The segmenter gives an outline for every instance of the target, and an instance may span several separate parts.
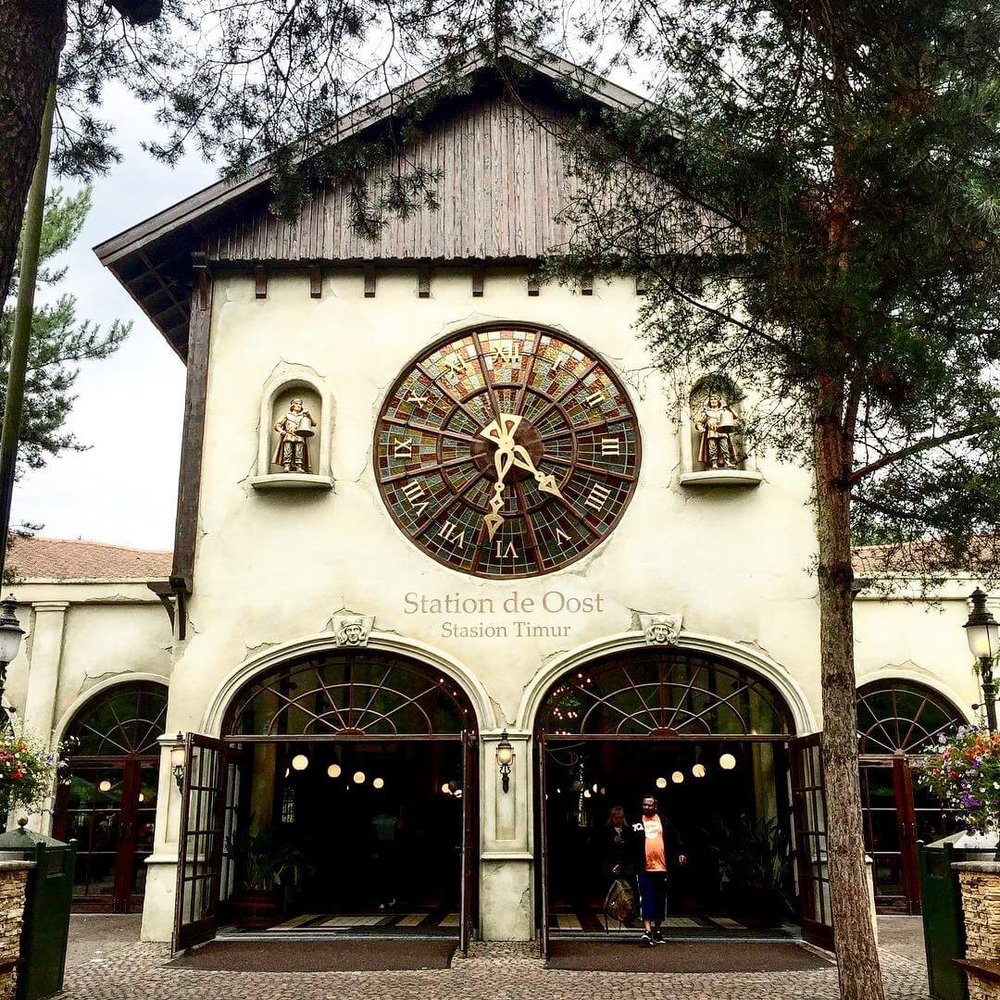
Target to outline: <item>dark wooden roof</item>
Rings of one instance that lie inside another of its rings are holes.
[[[536,258],[565,242],[569,235],[559,215],[573,191],[574,179],[567,173],[557,137],[580,100],[617,110],[640,107],[642,98],[548,53],[529,54],[508,46],[504,55],[526,72],[515,94],[506,89],[479,56],[470,58],[458,75],[474,79],[467,95],[442,97],[435,121],[407,151],[407,161],[441,173],[436,188],[439,209],[420,209],[405,219],[391,217],[376,242],[367,241],[350,227],[346,185],[335,183],[315,192],[294,220],[282,220],[269,211],[271,171],[264,165],[237,182],[220,181],[95,247],[96,255],[118,278],[183,360],[186,356],[193,252],[205,253],[211,263],[239,265],[284,262],[315,264],[386,261],[489,261]],[[434,93],[446,77],[434,70],[347,115],[338,124],[333,141],[341,142],[383,125],[402,104]],[[388,173],[399,166],[392,160],[370,169],[366,180],[375,199]]]

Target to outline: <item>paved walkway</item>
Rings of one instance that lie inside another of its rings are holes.
[[[546,969],[532,944],[473,944],[467,959],[457,955],[449,970],[409,972],[319,973],[251,973],[209,972],[165,967],[168,956],[166,946],[136,942],[137,918],[86,916],[73,918],[64,1000],[261,1000],[414,1000],[590,1000],[596,994],[620,1000],[651,1000],[658,997],[697,1000],[837,1000],[836,970],[767,974],[636,974],[557,971]],[[900,922],[887,929],[882,950],[884,976],[890,1000],[927,1000],[926,973],[913,942],[919,939],[919,918],[891,918]]]

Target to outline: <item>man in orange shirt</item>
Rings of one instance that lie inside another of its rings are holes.
[[[663,943],[661,924],[665,918],[668,863],[667,859],[668,841],[671,850],[679,852],[683,849],[679,836],[669,820],[664,823],[658,815],[656,797],[646,795],[642,804],[642,821],[633,825],[637,846],[637,870],[644,932],[639,942],[644,948]],[[686,856],[682,853],[677,853],[678,864],[686,864]]]

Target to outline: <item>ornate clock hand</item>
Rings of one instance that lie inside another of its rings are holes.
[[[541,491],[546,492],[563,499],[553,475],[543,473],[536,468],[527,450],[522,445],[514,444],[512,448],[514,465],[531,473],[534,477]]]
[[[495,536],[496,532],[502,525],[504,520],[500,513],[504,504],[503,494],[505,487],[504,479],[513,465],[513,454],[510,448],[502,445],[497,450],[494,457],[494,463],[497,474],[497,480],[493,488],[493,495],[489,502],[491,513],[484,515],[483,519],[490,541]]]
[[[491,541],[504,520],[500,513],[504,504],[505,478],[513,464],[514,434],[522,418],[516,415],[501,413],[498,420],[493,420],[480,431],[480,435],[498,446],[494,456],[494,464],[497,476],[493,489],[493,495],[489,502],[491,513],[484,515],[483,522]]]

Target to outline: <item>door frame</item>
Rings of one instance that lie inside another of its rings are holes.
[[[70,776],[74,768],[115,770],[121,775],[122,795],[118,813],[118,835],[116,843],[116,856],[113,868],[113,887],[110,897],[102,895],[72,895],[71,905],[74,912],[106,912],[118,914],[127,914],[141,911],[146,892],[134,892],[137,846],[138,793],[141,786],[143,768],[155,768],[154,788],[158,786],[160,760],[158,756],[136,754],[124,756],[90,756],[70,757]],[[65,782],[58,784],[54,802],[52,831],[55,839],[67,841],[73,836],[70,826],[69,785]],[[90,852],[78,849],[77,860],[89,857]]]

